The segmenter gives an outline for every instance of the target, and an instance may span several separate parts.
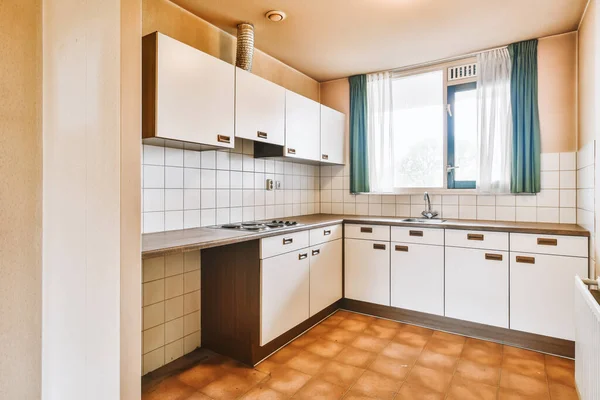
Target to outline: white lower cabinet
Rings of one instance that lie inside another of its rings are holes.
[[[310,263],[309,248],[300,250],[261,260],[261,326],[260,345],[262,346],[309,318],[310,274]]]
[[[345,297],[351,299],[383,305],[390,305],[390,242],[375,241],[356,239],[345,239],[345,255],[344,259],[345,267]]]
[[[444,247],[440,246],[405,243],[392,243],[391,248],[391,306],[438,315],[444,315]]]
[[[342,298],[342,239],[332,241],[311,247],[309,252],[310,256],[310,317],[321,311],[341,298]]]
[[[502,251],[449,247],[445,247],[445,316],[494,326],[508,328],[509,324],[509,267],[508,252]]]
[[[570,340],[574,340],[575,336],[574,317],[574,291],[573,276],[587,277],[588,265],[587,258],[510,252],[510,329]]]

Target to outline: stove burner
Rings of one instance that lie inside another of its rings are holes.
[[[225,224],[220,226],[222,228],[231,229],[235,229],[240,227],[240,225],[238,224]]]
[[[234,223],[224,224],[219,226],[215,226],[214,228],[235,229],[241,230],[256,231],[260,231],[270,229],[280,229],[294,226],[299,225],[296,221],[271,220],[273,221],[263,221],[265,222],[257,221],[251,221],[238,223]]]

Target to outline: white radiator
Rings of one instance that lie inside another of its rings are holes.
[[[600,307],[589,291],[587,287],[579,277],[575,277],[575,324],[576,328],[575,373],[575,378],[578,390],[582,400],[595,400],[600,399]]]

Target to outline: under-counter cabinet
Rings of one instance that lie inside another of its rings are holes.
[[[320,129],[320,141],[321,153],[319,158],[323,163],[344,164],[344,150],[346,115],[342,113],[321,104]]]
[[[444,316],[444,229],[423,229],[400,227],[391,227],[391,305],[395,307]]]
[[[340,239],[310,247],[310,316],[314,315],[333,303],[342,298],[342,240]]]
[[[510,328],[516,330],[569,340],[575,339],[574,315],[574,296],[573,277],[577,275],[586,279],[588,268],[588,239],[583,237],[547,236],[524,234],[511,234],[510,273]],[[554,255],[559,252],[570,256]]]
[[[235,98],[235,136],[256,141],[284,146],[285,142],[284,138],[285,120],[285,100],[286,92],[284,88],[249,72],[236,67]]]
[[[320,104],[312,100],[295,93],[287,90],[285,104],[285,144],[284,155],[288,157],[316,161],[320,161]]]
[[[234,66],[160,33],[156,32],[144,37],[142,43],[143,60],[142,131],[144,139],[167,139],[230,148],[234,148],[234,97],[235,93],[234,82],[235,77]]]

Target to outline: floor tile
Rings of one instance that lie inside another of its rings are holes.
[[[509,371],[503,370],[501,371],[500,386],[507,389],[512,389],[523,394],[533,396],[541,396],[548,395],[548,385],[546,381],[542,381],[529,377],[513,373]]]
[[[207,385],[225,375],[226,371],[222,368],[220,364],[200,364],[179,374],[178,379],[185,384],[200,390]]]
[[[323,335],[322,338],[331,341],[337,342],[343,344],[348,344],[354,340],[358,335],[358,333],[352,332],[344,329],[336,328]]]
[[[316,325],[316,326],[309,330],[308,334],[312,335],[316,335],[320,336],[324,334],[329,332],[331,329],[331,327],[328,327],[324,325]]]
[[[505,355],[502,362],[502,370],[509,371],[521,375],[527,376],[544,381],[546,380],[546,376],[545,365],[543,361],[536,360],[529,358],[519,358],[513,355]]]
[[[533,351],[505,345],[503,348],[504,355],[518,357],[516,358],[529,359],[544,362],[544,354],[535,352]]]
[[[357,320],[351,319],[345,319],[336,327],[347,330],[352,332],[359,333],[363,331],[368,327],[368,323],[364,321]]]
[[[352,315],[353,313],[350,312],[345,310],[337,310],[334,315],[337,316],[341,317],[345,319]]]
[[[565,368],[560,366],[546,364],[546,372],[548,380],[555,383],[575,388],[574,370],[569,368]]]
[[[174,378],[170,378],[163,381],[142,395],[142,400],[177,400],[185,398],[196,392],[196,389]]]
[[[260,385],[254,388],[241,397],[241,400],[283,400],[288,398],[288,396],[278,392],[268,387]]]
[[[489,385],[496,386],[499,384],[500,376],[500,368],[476,363],[468,360],[460,359],[455,373],[468,380],[484,383]]]
[[[431,329],[418,326],[414,325],[409,325],[407,324],[401,329],[407,332],[410,332],[419,334],[425,336],[432,336],[434,331]]]
[[[372,352],[352,347],[347,347],[334,358],[335,360],[343,363],[361,368],[365,368],[369,366],[376,358],[377,354]]]
[[[497,399],[500,400],[550,400],[550,397],[548,393],[544,394],[534,395],[527,395],[513,389],[509,389],[501,387],[498,390],[498,394]]]
[[[321,322],[319,323],[322,325],[333,328],[340,324],[345,318],[341,315],[333,314]]]
[[[314,378],[306,384],[294,397],[294,399],[301,399],[312,400],[314,399],[331,400],[341,399],[345,391],[342,387],[337,386],[324,380]]]
[[[458,362],[458,358],[442,354],[436,353],[432,351],[426,349],[421,352],[418,358],[416,364],[424,367],[449,373],[453,373]]]
[[[415,384],[406,382],[407,383],[403,384],[400,390],[394,400],[443,400],[445,395],[441,393],[432,390]]]
[[[456,357],[460,356],[463,349],[463,344],[435,338],[431,338],[426,344],[425,349],[438,353],[450,356]]]
[[[436,331],[432,334],[432,338],[441,339],[457,343],[465,344],[466,338],[463,336],[458,335],[440,331]]]
[[[372,352],[377,353],[381,352],[387,345],[391,341],[384,339],[376,338],[372,336],[364,335],[359,335],[351,344],[351,346],[357,348],[368,351]]]
[[[302,350],[300,350],[291,346],[286,346],[278,351],[274,354],[269,357],[268,360],[280,364],[284,364],[290,360],[298,355]]]
[[[551,381],[549,385],[550,389],[550,396],[552,400],[578,400],[579,398],[576,389],[572,387],[555,383]]]
[[[357,391],[351,390],[344,395],[343,399],[346,400],[369,400],[378,399],[375,397],[369,396],[363,393]]]
[[[323,339],[320,339],[308,345],[304,349],[309,352],[325,358],[333,358],[339,354],[343,350],[345,346],[339,343],[338,343]]]
[[[224,364],[223,367],[226,371],[226,372],[233,373],[254,384],[261,382],[267,378],[268,374],[256,369],[236,361],[230,360],[229,362]]]
[[[403,382],[391,378],[385,375],[368,370],[357,381],[351,389],[380,399],[392,399],[400,388]]]
[[[545,355],[544,354],[546,366],[551,365],[574,370],[575,366],[575,364],[574,360],[561,357],[554,356],[545,354],[547,355]]]
[[[364,322],[369,323],[373,322],[375,320],[379,318],[357,313],[350,313],[350,315],[345,319],[350,319]]]
[[[452,374],[447,373],[440,371],[438,371],[416,365],[411,371],[406,381],[408,383],[414,384],[442,393],[444,393],[448,387],[452,378]]]
[[[390,342],[381,352],[381,354],[391,358],[402,360],[408,362],[415,362],[421,353],[421,349],[409,346],[400,343],[394,342]]]
[[[364,373],[364,369],[345,364],[335,361],[330,361],[324,365],[316,376],[318,378],[347,389]]]
[[[207,396],[200,392],[196,392],[192,394],[192,395],[180,400],[212,400],[211,398]]]
[[[312,335],[304,334],[291,342],[290,345],[301,348],[303,348],[307,345],[312,343],[316,341],[319,337],[318,335]]]
[[[287,366],[310,375],[314,376],[323,366],[328,360],[313,353],[305,351],[301,351],[300,353],[286,363]]]
[[[377,357],[374,362],[370,365],[368,369],[375,372],[382,374],[394,379],[399,380],[404,380],[408,375],[410,371],[414,364],[412,361],[408,362],[384,356],[380,354]]]
[[[496,367],[500,367],[502,365],[503,357],[502,352],[493,351],[491,352],[476,346],[470,346],[466,345],[460,356],[462,358],[480,364]]]
[[[363,334],[373,336],[378,338],[391,340],[393,338],[397,335],[399,329],[385,327],[375,324],[371,324],[362,332]]]
[[[466,380],[459,375],[455,375],[452,380],[448,392],[447,400],[495,400],[497,395],[497,387],[477,382]]]
[[[426,344],[429,339],[430,339],[431,335],[425,335],[401,329],[392,340],[396,342],[402,343],[414,347],[423,348]]]
[[[265,380],[262,384],[278,392],[286,394],[290,396],[294,394],[312,378],[311,375],[306,374],[286,366],[282,366],[272,371],[269,378]]]
[[[239,397],[248,391],[254,384],[233,373],[229,373],[210,383],[199,391],[215,400],[231,400]]]
[[[399,329],[404,328],[405,324],[398,322],[385,319],[377,318],[371,323],[382,327],[394,329]]]

